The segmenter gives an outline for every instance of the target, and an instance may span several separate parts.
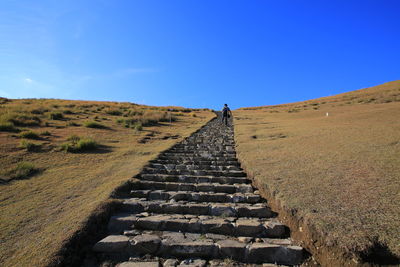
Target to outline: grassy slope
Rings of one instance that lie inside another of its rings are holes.
[[[39,116],[41,120],[39,127],[18,127],[38,131],[48,130],[52,134],[34,142],[42,144],[41,152],[28,152],[18,147],[21,140],[16,133],[0,132],[1,169],[3,180],[7,180],[7,170],[12,169],[18,162],[28,161],[45,171],[26,180],[15,180],[0,186],[0,266],[45,266],[60,247],[81,225],[91,212],[102,202],[106,200],[113,189],[138,172],[145,162],[200,127],[214,115],[209,111],[174,112],[178,121],[170,123],[166,122],[144,128],[139,132],[118,123],[117,119],[128,119],[134,117],[113,116],[106,113],[106,109],[120,110],[124,115],[131,109],[144,111],[143,117],[153,117],[160,113],[164,113],[166,109],[136,106],[126,103],[87,102],[52,100],[13,100],[1,106],[0,115],[18,110],[28,115],[30,110],[42,107],[49,108],[49,112],[66,109],[68,105],[76,105],[72,108],[73,114],[64,115],[64,120],[48,120],[46,113]],[[68,153],[60,151],[59,147],[72,134],[91,137],[102,145],[101,149],[86,153]],[[95,120],[96,115],[99,122],[109,128],[103,129],[94,129],[81,126],[65,126],[73,122],[82,125],[87,121]],[[177,139],[169,138],[178,134]]]
[[[387,246],[395,255],[400,256],[400,141],[400,80],[378,86],[329,97],[298,103],[283,105],[241,109],[234,112],[237,149],[239,157],[246,167],[254,174],[255,178],[267,186],[269,191],[289,210],[297,211],[297,215],[312,224],[326,239],[326,245],[339,247],[350,254],[366,251],[376,243]]]

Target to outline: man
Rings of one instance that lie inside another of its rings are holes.
[[[228,125],[228,118],[232,116],[232,113],[227,104],[224,104],[224,106],[222,110],[222,120],[223,124],[225,121],[225,125]]]

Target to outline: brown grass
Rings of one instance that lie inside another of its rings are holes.
[[[22,140],[18,133],[7,131],[0,131],[0,163],[1,167],[0,204],[0,266],[45,266],[50,262],[63,243],[71,237],[94,210],[105,201],[113,190],[139,171],[147,161],[200,127],[215,115],[207,110],[192,110],[172,122],[157,120],[169,116],[168,108],[143,106],[126,103],[32,99],[26,100],[2,100],[0,107],[0,123],[8,123],[22,131],[33,131],[41,134],[39,139],[34,141],[40,147],[40,151],[28,151],[18,146]],[[68,153],[62,150],[61,144],[68,142],[71,135],[90,138],[100,145],[94,150],[77,153]],[[140,113],[143,120],[147,119],[146,114],[152,114],[148,119],[154,120],[152,126],[144,126],[140,132],[115,122],[117,118],[128,119]],[[19,162],[28,162],[41,171],[22,180],[16,179],[15,170]],[[86,121],[98,121],[104,128],[85,128]],[[63,113],[55,121],[50,114]],[[172,115],[186,109],[176,107]],[[121,115],[109,115],[108,110],[120,110],[112,113]],[[15,125],[13,119],[19,120]]]
[[[237,149],[239,157],[247,168],[285,208],[315,227],[324,238],[327,246],[335,246],[359,259],[377,245],[387,248],[393,254],[400,256],[400,129],[399,125],[400,111],[400,80],[378,86],[330,97],[284,105],[241,109],[234,112]]]

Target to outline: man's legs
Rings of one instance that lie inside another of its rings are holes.
[[[228,116],[223,116],[223,121],[227,127],[228,124]]]

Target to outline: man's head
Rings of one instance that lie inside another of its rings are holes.
[[[225,104],[223,105],[226,107],[229,105]]]

